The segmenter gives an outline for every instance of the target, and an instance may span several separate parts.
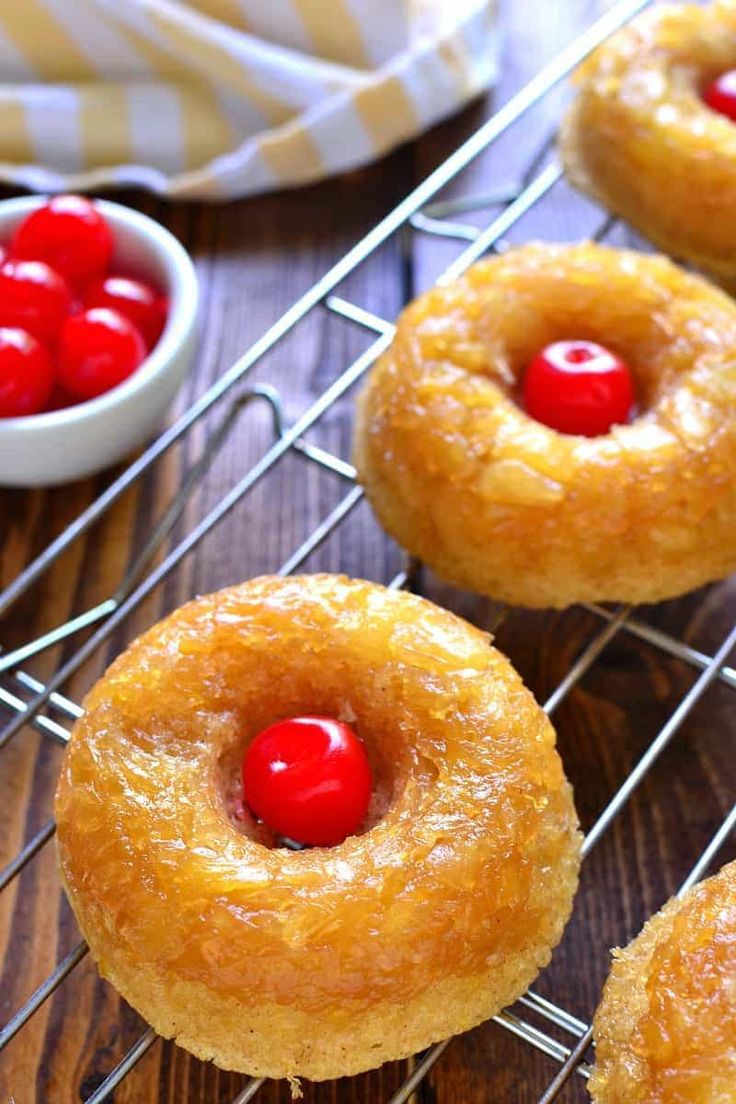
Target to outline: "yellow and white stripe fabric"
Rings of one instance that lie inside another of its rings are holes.
[[[448,115],[491,83],[496,71],[494,0],[0,0],[0,180],[40,191],[93,189],[111,185],[141,186],[169,196],[222,199],[302,184],[364,164]]]

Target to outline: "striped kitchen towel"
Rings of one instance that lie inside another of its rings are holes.
[[[225,199],[308,182],[367,163],[455,110],[493,82],[496,66],[494,0],[136,0],[0,0],[0,180],[42,191],[94,189],[111,185],[141,186],[169,196]]]

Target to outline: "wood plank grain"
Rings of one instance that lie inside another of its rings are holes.
[[[179,411],[194,399],[351,244],[450,152],[494,107],[491,96],[375,166],[306,190],[213,207],[197,204],[173,206],[135,192],[118,197],[167,224],[194,256],[202,289],[201,343],[197,364],[178,401]],[[537,989],[585,1020],[592,1015],[608,965],[608,947],[626,941],[679,883],[735,798],[733,691],[722,684],[713,686],[585,866],[572,923]],[[621,631],[559,709],[554,720],[583,825],[589,828],[694,679],[694,670]],[[290,455],[259,485],[122,627],[73,681],[69,693],[79,698],[118,648],[154,619],[192,595],[277,567],[346,491],[342,481]],[[16,1104],[71,1104],[86,1099],[145,1028],[86,959],[0,1057],[0,1102],[13,1098]],[[205,419],[20,601],[0,627],[3,648],[17,645],[108,596],[229,405],[224,402]],[[7,1019],[79,937],[58,891],[51,845],[0,898],[0,1019]],[[490,1023],[454,1041],[416,1095],[421,1104],[514,1104],[537,1100],[556,1064]],[[290,420],[298,416],[369,342],[366,334],[346,322],[316,313],[255,370],[251,380],[276,384]],[[0,777],[0,863],[7,861],[50,815],[61,748],[25,729],[4,752]],[[550,614],[510,613],[496,635],[540,700],[547,697],[603,623],[589,613],[576,609]],[[503,5],[506,49],[497,102],[505,99],[608,3],[509,1]],[[159,1040],[115,1093],[116,1104],[230,1104],[244,1081]],[[48,493],[0,492],[0,577],[5,584],[106,485],[109,475]],[[409,262],[394,242],[345,283],[345,294],[387,318],[396,316],[408,287],[424,287],[457,252],[457,247],[416,237]],[[194,489],[165,547],[172,548],[245,472],[273,439],[268,409],[256,404],[245,410],[202,483]],[[362,506],[305,566],[388,580],[401,564],[399,551],[386,541],[367,507]],[[715,649],[734,618],[733,584],[725,584],[642,613],[649,622],[706,651]],[[566,92],[562,89],[474,166],[447,194],[466,194],[517,178],[531,147],[549,135]],[[362,1077],[304,1089],[313,1104],[367,1104],[387,1100],[406,1075],[406,1063],[394,1063]],[[594,227],[600,214],[561,188],[544,211],[519,228],[520,236],[571,237]],[[325,415],[309,438],[345,458],[350,454],[352,394]],[[427,595],[484,626],[492,622],[495,606],[444,586],[427,574],[423,584]],[[28,665],[42,679],[73,652],[77,639]],[[286,1085],[268,1085],[257,1098],[269,1104],[289,1100]],[[566,1102],[587,1099],[578,1080],[562,1094]]]

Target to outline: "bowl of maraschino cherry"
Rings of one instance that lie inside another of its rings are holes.
[[[0,486],[43,486],[74,480],[110,467],[155,433],[192,360],[197,301],[197,285],[193,265],[185,250],[167,230],[148,217],[116,203],[71,196],[27,197],[0,202]]]

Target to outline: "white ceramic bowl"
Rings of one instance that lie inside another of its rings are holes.
[[[160,340],[136,372],[115,389],[95,399],[67,409],[25,417],[0,419],[0,486],[45,486],[72,481],[99,471],[121,460],[154,434],[182,382],[193,356],[198,292],[193,264],[185,250],[165,228],[141,213],[110,201],[94,200],[111,227],[115,243],[112,270],[150,280],[169,296],[169,316]],[[46,197],[33,196],[0,201],[0,243],[8,242],[14,228],[27,214],[46,202]]]

